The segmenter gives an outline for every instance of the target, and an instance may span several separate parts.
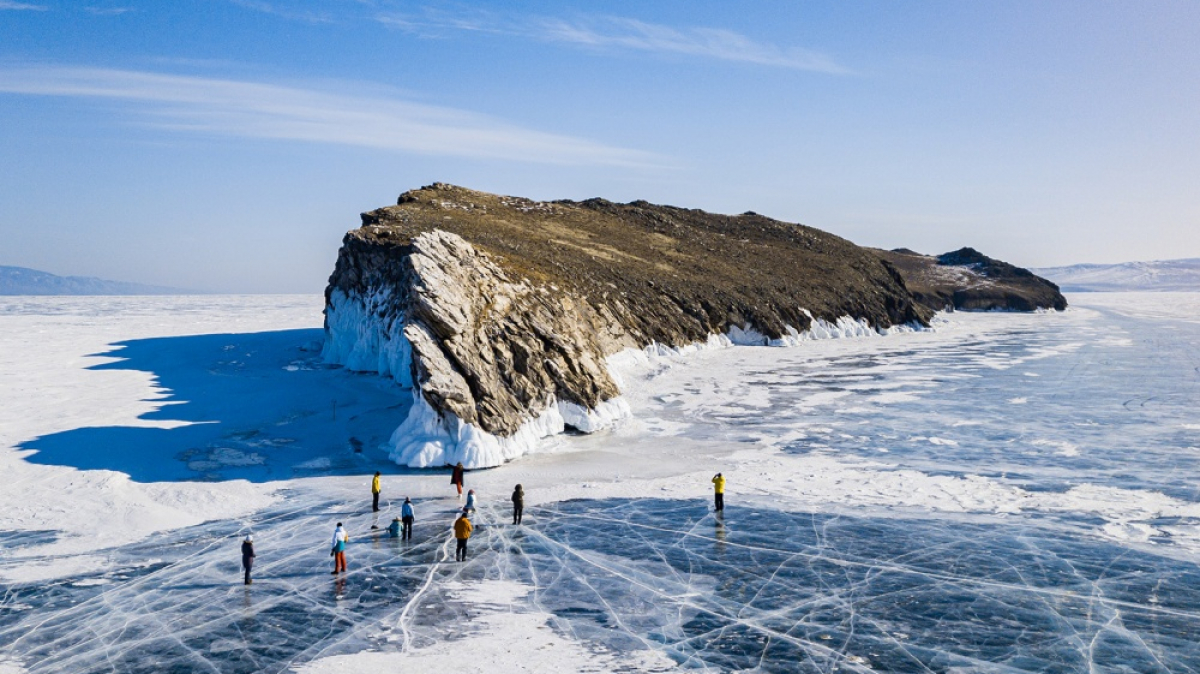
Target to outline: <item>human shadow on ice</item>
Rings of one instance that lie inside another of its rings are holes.
[[[138,482],[243,479],[260,482],[317,474],[357,474],[367,470],[389,470],[386,454],[378,448],[406,415],[408,400],[390,379],[361,375],[321,363],[322,329],[300,329],[257,333],[218,334],[140,339],[114,343],[111,350],[94,355],[118,359],[87,368],[97,372],[96,386],[112,385],[102,372],[149,372],[158,391],[137,400],[112,399],[112,409],[151,409],[138,415],[139,424],[73,428],[24,442],[19,447],[36,451],[25,460],[40,464],[120,471]]]

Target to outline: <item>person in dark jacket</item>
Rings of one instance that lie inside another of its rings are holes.
[[[456,486],[458,495],[461,498],[463,492],[464,476],[465,471],[462,463],[458,462],[454,467],[452,472],[451,483]]]
[[[402,525],[402,537],[407,540],[411,540],[412,536],[413,524],[415,520],[415,513],[413,505],[409,497],[406,497],[401,509]]]
[[[241,546],[242,560],[242,564],[244,571],[244,584],[249,586],[252,582],[251,577],[251,571],[255,557],[255,553],[253,545],[253,539],[251,535],[247,535],[243,541]]]
[[[524,492],[521,484],[517,484],[512,494],[511,498],[513,505],[513,525],[521,524],[523,509]]]
[[[464,509],[457,520],[454,523],[454,532],[456,540],[456,561],[466,561],[467,555],[467,543],[473,530],[473,526],[469,519],[469,513]]]

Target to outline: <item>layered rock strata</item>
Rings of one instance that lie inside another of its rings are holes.
[[[1064,310],[1068,305],[1057,285],[1027,270],[986,256],[971,247],[930,257],[907,249],[876,252],[899,271],[915,301],[932,310],[972,310],[977,311],[1000,310],[1028,312],[1043,309]]]
[[[437,184],[402,194],[397,205],[362,214],[362,227],[347,233],[326,293],[326,359],[352,369],[389,375],[415,391],[412,412],[393,437],[393,458],[406,465],[429,466],[462,460],[468,466],[496,465],[527,451],[538,438],[571,427],[588,433],[628,413],[604,359],[625,349],[661,345],[677,347],[710,340],[763,344],[795,341],[818,334],[879,334],[897,326],[925,324],[932,312],[912,299],[897,271],[877,255],[829,233],[752,214],[728,216],[641,202],[618,204],[603,200],[536,202]]]

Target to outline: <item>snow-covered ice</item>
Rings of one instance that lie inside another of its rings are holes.
[[[1200,314],[1195,296],[1080,294],[1063,314],[947,314],[932,331],[810,342],[770,349],[722,344],[614,359],[631,417],[595,435],[547,437],[529,454],[495,469],[466,473],[482,500],[468,563],[453,563],[450,524],[459,505],[444,471],[403,470],[389,459],[391,433],[411,411],[410,392],[392,379],[327,367],[321,356],[320,297],[8,298],[0,300],[0,369],[9,385],[0,395],[0,466],[8,481],[0,499],[0,672],[160,672],[541,671],[1179,672],[1200,670],[1200,380]],[[382,533],[406,494],[418,504],[415,541],[405,544]],[[339,519],[350,529],[349,575],[329,575],[328,538]],[[237,541],[252,530],[259,555],[253,586],[241,586]],[[709,477],[721,470],[729,480],[724,518],[712,514]],[[526,487],[525,525],[508,525],[507,498],[516,482]],[[384,512],[370,513],[369,481],[374,470],[384,471]]]

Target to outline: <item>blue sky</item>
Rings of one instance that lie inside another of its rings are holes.
[[[198,289],[237,292],[318,292],[325,286],[343,233],[358,224],[357,213],[392,203],[400,192],[436,181],[533,198],[640,199],[733,214],[748,210],[821,228],[865,245],[938,253],[968,245],[1025,267],[1200,256],[1200,2],[793,2],[429,3],[374,0],[0,1],[0,264]]]

